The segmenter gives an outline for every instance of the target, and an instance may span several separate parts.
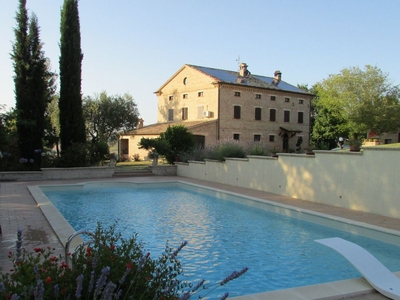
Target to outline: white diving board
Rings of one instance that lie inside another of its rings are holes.
[[[400,300],[400,279],[397,277],[369,252],[358,245],[343,239],[335,237],[336,238],[331,238],[316,240],[314,241],[331,248],[338,252],[348,260],[362,275],[378,292],[391,299]]]

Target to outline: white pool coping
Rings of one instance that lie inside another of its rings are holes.
[[[293,217],[298,218],[342,230],[362,235],[385,242],[394,244],[400,246],[400,232],[395,230],[385,228],[364,223],[317,212],[262,199],[191,183],[180,180],[171,180],[152,182],[137,182],[130,180],[86,182],[65,185],[59,184],[47,184],[32,186],[28,186],[28,189],[58,237],[61,243],[65,246],[69,237],[76,231],[73,228],[45,195],[39,187],[55,188],[69,186],[73,187],[89,185],[92,186],[101,186],[121,184],[154,185],[178,183],[215,192],[220,192],[240,198],[240,201],[247,200],[259,205],[269,205],[268,210]],[[231,299],[242,300],[259,300],[280,299],[303,300],[308,299],[323,300],[344,299],[360,295],[371,294],[375,292],[374,288],[363,278],[358,278],[286,289],[234,297]],[[75,237],[70,244],[70,249],[74,249],[81,244],[83,240],[79,237]],[[400,278],[400,272],[396,272],[395,275]]]

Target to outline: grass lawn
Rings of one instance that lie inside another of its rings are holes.
[[[400,143],[392,143],[390,144],[378,145],[374,147],[389,148],[400,148]]]

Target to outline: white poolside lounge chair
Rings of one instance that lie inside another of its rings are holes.
[[[343,239],[335,237],[336,238],[331,238],[316,240],[315,241],[331,248],[335,250],[345,257],[362,275],[378,292],[391,299],[400,300],[400,279],[397,277],[390,271],[378,260],[370,253],[366,250],[358,245]]]

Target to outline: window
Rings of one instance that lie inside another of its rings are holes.
[[[277,100],[276,99],[276,96],[270,96],[270,100],[273,101]]]
[[[174,110],[172,109],[168,109],[168,121],[173,121]]]
[[[255,120],[261,120],[261,108],[257,107],[255,109]]]
[[[183,95],[183,99],[187,99],[188,98],[188,94],[183,94],[182,97]]]
[[[274,142],[275,140],[275,135],[269,135],[269,142]]]
[[[270,109],[270,121],[276,121],[276,110],[274,109]]]
[[[287,98],[287,96],[284,100],[284,102],[289,103],[290,102],[290,98]]]
[[[261,94],[255,94],[255,99],[261,99]]]
[[[241,107],[239,106],[234,106],[234,118],[236,119],[240,119],[241,117]]]
[[[290,111],[286,110],[284,112],[284,122],[290,122]]]
[[[174,97],[175,96],[170,95],[169,97],[169,101],[172,101]]]
[[[241,93],[239,92],[234,92],[234,96],[236,97],[240,97],[241,95]]]
[[[240,134],[233,134],[233,139],[239,141]]]
[[[260,141],[261,139],[261,135],[257,134],[255,134],[254,137],[254,141]]]
[[[203,97],[203,92],[201,91],[202,92],[198,92],[198,97]]]
[[[304,113],[302,112],[298,112],[298,123],[303,123],[303,121]]]
[[[121,139],[120,143],[121,147],[121,154],[129,154],[129,140],[127,139]]]
[[[182,110],[182,120],[187,120],[188,118],[188,109],[187,107],[183,107]]]
[[[304,100],[302,99],[298,99],[298,104],[304,104]]]

